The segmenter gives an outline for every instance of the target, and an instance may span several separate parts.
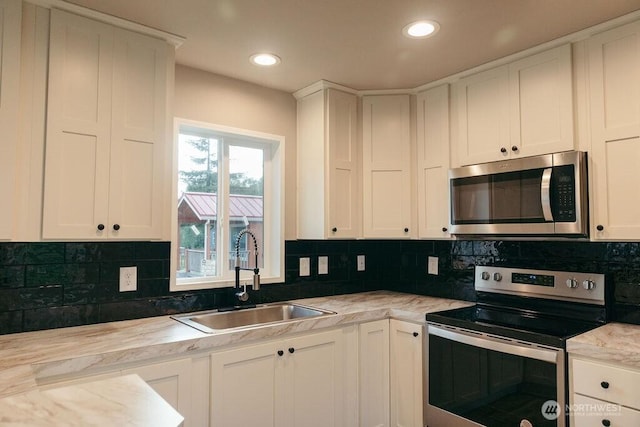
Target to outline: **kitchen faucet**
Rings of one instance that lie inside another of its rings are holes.
[[[236,256],[235,263],[235,295],[239,301],[244,302],[248,300],[249,296],[246,290],[246,286],[245,284],[243,290],[240,289],[240,270],[250,271],[254,272],[252,289],[256,291],[260,289],[260,280],[258,264],[258,248],[256,236],[247,228],[242,229],[236,238],[235,247],[235,252]],[[240,268],[240,258],[239,253],[240,239],[246,234],[250,235],[253,240],[255,257],[255,268]]]

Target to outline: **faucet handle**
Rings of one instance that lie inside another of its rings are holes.
[[[246,290],[246,283],[243,284],[243,289],[242,291],[238,290],[239,291],[235,294],[239,301],[244,302],[245,302],[248,300],[249,296],[248,292]]]

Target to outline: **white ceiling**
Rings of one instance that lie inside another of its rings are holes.
[[[640,0],[68,0],[73,3],[185,37],[187,41],[175,52],[178,63],[270,87],[292,92],[323,79],[359,90],[412,88],[543,43],[640,9]],[[419,40],[405,38],[400,31],[407,23],[422,19],[430,19],[441,23],[440,32],[431,38]],[[273,69],[261,69],[249,63],[249,55],[260,51],[272,52],[282,57],[282,63]]]

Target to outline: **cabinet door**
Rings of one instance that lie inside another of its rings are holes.
[[[286,422],[277,424],[289,426],[322,427],[343,426],[345,418],[344,413],[345,393],[346,389],[344,366],[344,345],[341,329],[326,332],[307,335],[285,341],[285,375],[286,391],[282,397],[285,410],[284,415]]]
[[[12,235],[14,222],[13,218],[16,175],[16,151],[18,135],[18,115],[20,76],[21,9],[21,1],[15,0],[0,0],[0,130],[2,137],[0,144],[0,197],[5,203],[5,207],[0,210],[0,240],[10,239]]]
[[[637,171],[640,154],[640,22],[636,22],[596,35],[588,40],[589,79],[592,145],[590,160],[590,170],[591,184],[590,199],[592,211],[591,234],[594,239],[615,240],[636,240],[640,238],[640,201],[635,195],[640,184],[640,176]]]
[[[109,237],[128,238],[161,238],[161,227],[163,207],[163,164],[165,140],[167,67],[167,44],[161,40],[119,29],[115,33],[111,138],[110,184],[109,193]],[[114,229],[115,224],[120,225],[119,230]]]
[[[406,427],[410,426],[423,427],[423,330],[423,326],[391,319],[390,324],[390,359],[391,363],[390,374],[391,420],[391,427]]]
[[[573,118],[573,104],[571,46],[568,44],[509,64],[510,98],[510,115],[511,143],[508,147],[511,151],[511,155],[530,156],[574,149]],[[517,147],[516,152],[511,149]]]
[[[449,238],[449,188],[448,184],[449,154],[449,85],[443,85],[417,95],[417,146],[418,168],[418,233],[420,238]]]
[[[285,426],[292,425],[284,418],[285,412],[281,406],[287,402],[283,399],[285,394],[284,377],[284,356],[279,356],[278,351],[286,352],[281,343],[272,342],[211,354],[211,404],[210,421],[212,426]],[[312,389],[313,384],[306,385]]]
[[[363,233],[365,237],[379,237],[383,238],[410,237],[412,232],[411,227],[411,189],[409,95],[393,95],[391,96],[363,96]]]
[[[577,394],[573,394],[571,399],[576,408],[571,414],[571,425],[575,427],[587,427],[618,426],[622,427],[629,426],[636,426],[640,425],[640,411],[605,401],[595,399]]]
[[[359,234],[359,204],[360,194],[358,190],[359,176],[357,149],[357,100],[355,95],[331,89],[327,89],[327,97],[326,132],[328,148],[328,174],[329,182],[327,186],[329,193],[324,195],[329,202],[325,205],[327,212],[326,235],[330,237],[343,238],[356,238]]]
[[[511,150],[509,120],[509,66],[503,66],[463,78],[456,84],[458,108],[458,146],[459,160],[462,165],[466,165],[504,159],[508,157]]]
[[[49,84],[47,115],[45,182],[43,208],[43,238],[100,238],[108,233],[97,229],[99,224],[108,226],[108,205],[111,113],[113,28],[95,21],[54,9],[51,13],[49,56]]]
[[[122,375],[136,374],[142,378],[148,384],[169,404],[185,418],[184,427],[196,426],[191,421],[191,408],[192,400],[191,391],[192,387],[191,374],[191,359],[183,359],[181,360],[171,361],[133,368],[122,371]]]
[[[389,426],[390,417],[389,404],[390,400],[389,391],[390,366],[389,351],[389,320],[384,320],[366,323],[359,325],[359,361],[360,427],[382,427]]]

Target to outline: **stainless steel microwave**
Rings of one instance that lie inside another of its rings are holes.
[[[572,151],[455,168],[449,171],[451,233],[461,235],[506,235],[510,236],[549,235],[583,237],[588,235],[587,163],[585,152]]]

